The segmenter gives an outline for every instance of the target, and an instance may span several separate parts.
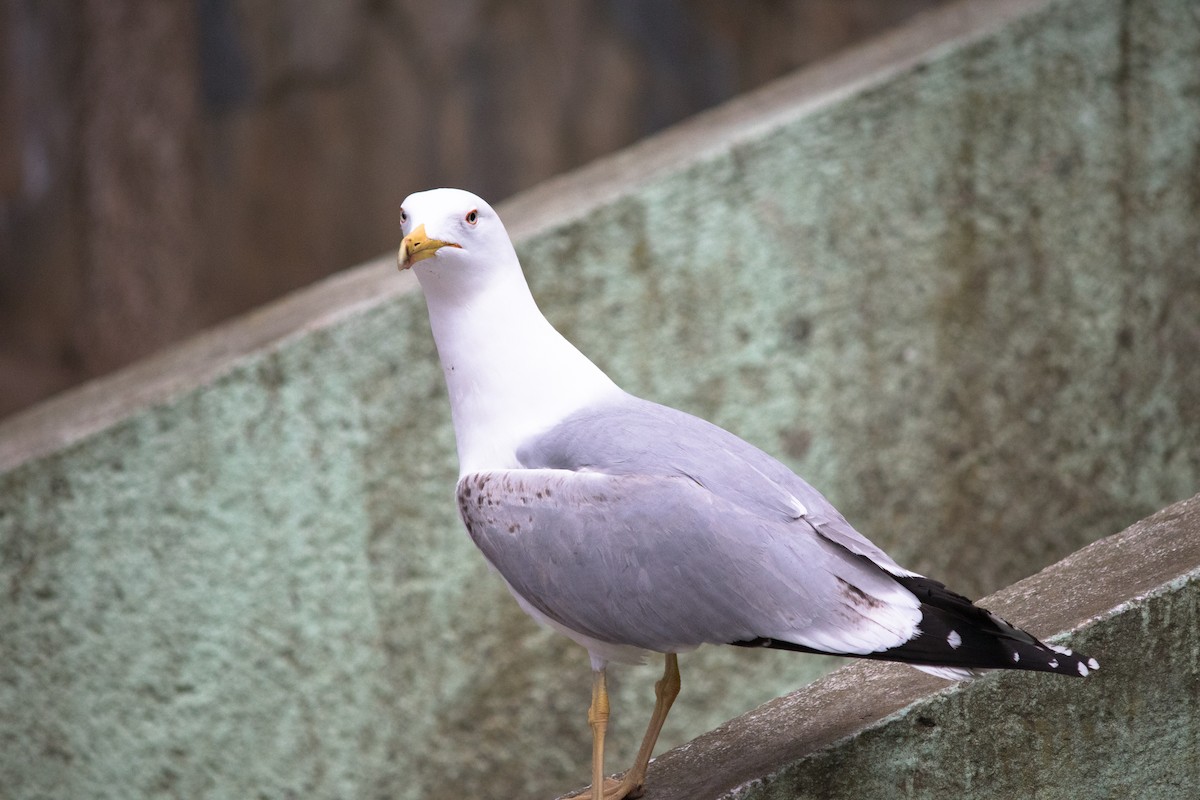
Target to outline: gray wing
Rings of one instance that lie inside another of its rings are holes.
[[[517,455],[524,467],[595,471],[612,475],[651,475],[687,477],[725,500],[758,515],[787,521],[803,518],[821,536],[854,554],[867,558],[893,575],[914,576],[853,528],[821,493],[770,455],[710,422],[672,408],[627,395],[619,401],[577,412],[552,429],[524,444]]]
[[[664,652],[690,649],[701,644],[744,642],[764,638],[790,642],[821,651],[854,654],[879,652],[910,639],[921,616],[916,598],[882,570],[816,534],[804,519],[784,518],[739,506],[687,477],[638,473],[616,474],[558,469],[531,469],[475,473],[464,476],[458,486],[459,511],[474,542],[520,597],[551,620],[592,639]]]
[[[663,651],[685,650],[703,643],[737,643],[858,655],[904,661],[943,677],[962,678],[980,669],[1017,668],[1084,676],[1098,666],[1094,659],[1044,644],[936,582],[906,571],[853,529],[823,496],[777,461],[722,429],[686,414],[628,396],[621,401],[580,412],[525,444],[517,454],[523,469],[467,475],[459,483],[460,510],[472,537],[526,605],[554,624],[583,635],[590,649],[596,641]]]

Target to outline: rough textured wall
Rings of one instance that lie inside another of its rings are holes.
[[[803,97],[748,104],[736,138],[663,138],[676,167],[653,170],[640,149],[546,191],[539,226],[519,247],[548,315],[628,389],[704,414],[787,459],[832,497],[858,526],[909,564],[974,593],[1001,585],[1194,490],[1200,475],[1197,352],[1200,165],[1200,38],[1187,2],[1050,2],[991,36],[937,48],[916,66],[814,107]],[[446,404],[420,296],[407,294],[328,318],[239,360],[223,373],[0,476],[0,737],[0,785],[16,797],[107,796],[431,797],[548,795],[580,781],[587,767],[587,662],[581,651],[525,620],[452,519],[453,451]],[[712,650],[683,659],[684,692],[663,739],[674,744],[810,678],[828,664],[792,654]],[[628,761],[644,721],[656,668],[617,672],[611,763]],[[599,200],[606,174],[648,172]]]
[[[172,3],[115,0],[81,3],[40,3],[0,0],[0,385],[0,417],[83,379],[107,372],[200,328],[390,248],[399,204],[408,192],[433,185],[465,185],[498,199],[615,149],[946,0],[793,0],[739,4],[666,0],[507,0],[503,3],[324,0],[200,0]]]

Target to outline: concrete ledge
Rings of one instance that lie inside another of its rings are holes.
[[[1200,498],[1198,494],[1092,545],[1033,576],[984,599],[983,603],[1007,618],[1025,620],[1032,631],[1078,648],[1101,659],[1103,669],[1083,682],[1027,673],[999,673],[954,686],[898,665],[856,663],[744,715],[657,759],[651,766],[646,800],[690,800],[735,796],[744,800],[793,800],[797,798],[992,797],[1186,797],[1200,785],[1200,660]]]
[[[5,472],[73,445],[155,405],[163,404],[209,384],[234,370],[244,360],[286,344],[290,339],[338,325],[344,320],[418,290],[414,276],[395,274],[394,259],[382,257],[297,291],[269,305],[179,343],[108,376],[98,378],[0,422],[0,472]]]

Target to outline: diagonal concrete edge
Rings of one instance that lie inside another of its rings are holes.
[[[0,422],[0,473],[70,445],[148,407],[163,403],[188,391],[207,384],[231,370],[246,357],[278,347],[286,341],[312,331],[336,325],[342,319],[416,290],[416,278],[387,269],[384,257],[330,277],[226,323],[217,326],[104,377],[92,380]]]
[[[900,712],[945,693],[958,691],[969,684],[951,685],[901,665],[855,662],[796,692],[774,700],[657,758],[651,765],[644,800],[695,800],[718,797],[750,782],[763,779],[805,757],[861,733]],[[1040,636],[1083,634],[1178,583],[1181,578],[1200,571],[1200,499],[1200,494],[1175,504],[1111,536],[1097,542],[1030,577],[983,599],[980,603]],[[1088,680],[1103,680],[1105,660],[1117,657],[1115,653],[1096,652],[1103,669]]]
[[[659,174],[681,169],[708,154],[741,142],[752,141],[786,124],[943,56],[948,51],[988,37],[1012,21],[1048,5],[1048,0],[965,0],[921,13],[901,26],[695,116],[682,123],[577,170],[546,181],[506,202],[502,210],[522,221],[514,235],[585,217],[592,210],[626,194],[631,186],[645,183]]]
[[[980,39],[1015,18],[1047,4],[1047,0],[997,0],[987,3],[966,0],[919,16],[914,21],[835,57],[763,87],[573,172],[545,182],[502,203],[498,208],[518,246],[526,239],[581,218],[653,177],[682,167],[707,152],[727,148],[733,142],[750,139],[931,59],[950,48]],[[91,381],[0,422],[0,473],[79,441],[146,407],[161,403],[225,374],[248,355],[270,349],[296,336],[336,324],[339,320],[417,290],[410,275],[398,280],[389,267],[394,256],[386,255],[316,283],[111,374]]]

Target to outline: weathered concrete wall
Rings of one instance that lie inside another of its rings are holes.
[[[984,599],[1003,616],[1028,620],[1034,631],[1071,630],[1056,640],[1100,658],[1101,670],[1082,681],[1047,675],[1001,673],[950,686],[902,666],[857,663],[741,717],[656,760],[649,773],[646,800],[688,800],[720,797],[753,800],[1034,797],[1039,798],[1193,798],[1200,783],[1200,631],[1200,498],[1197,494],[1076,553],[1036,575]]]
[[[470,187],[494,201],[632,142],[949,0],[777,0],[731,7],[726,0],[618,3],[608,0],[422,3],[411,0],[211,0],[203,2],[104,1],[96,3],[4,3],[0,12],[0,121],[0,359],[0,418],[35,402],[392,246],[397,208],[411,188],[433,180]]]
[[[1196,489],[1200,469],[1200,373],[1194,366],[1200,326],[1200,34],[1190,2],[1041,2],[1013,0],[955,7],[853,55],[750,96],[611,160],[530,193],[503,208],[547,313],[627,389],[706,415],[789,460],[900,560],[974,593],[999,587]],[[420,297],[383,262],[352,273],[0,426],[0,785],[14,797],[438,797],[550,795],[587,774],[587,662],[580,650],[526,621],[458,529],[450,499],[455,468],[446,402]],[[684,692],[663,739],[675,744],[814,677],[832,662],[783,654],[712,649],[684,659]],[[631,757],[657,668],[619,672],[611,754],[614,769]]]

